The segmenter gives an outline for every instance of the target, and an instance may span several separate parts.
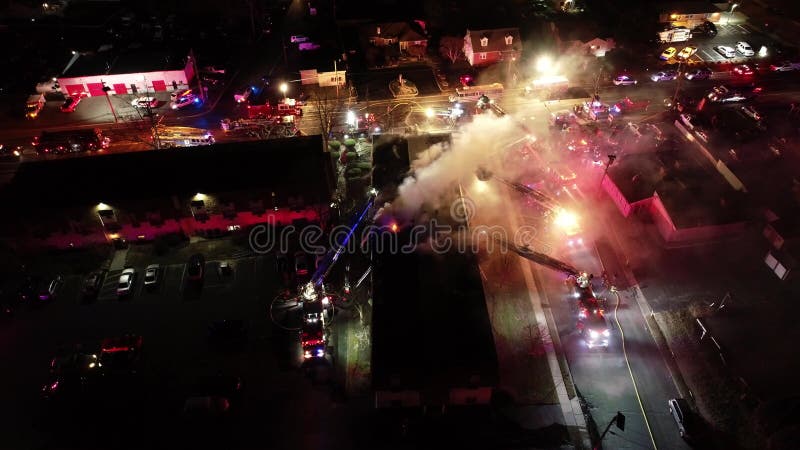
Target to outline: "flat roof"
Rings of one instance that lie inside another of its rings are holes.
[[[392,252],[385,251],[376,255],[374,271],[372,370],[374,390],[399,388],[420,390],[427,402],[446,402],[449,388],[454,387],[483,387],[496,385],[498,365],[495,345],[477,262],[473,254],[463,254],[453,251],[443,254],[426,253],[419,250],[412,253]],[[408,232],[399,234],[401,242],[408,242]]]
[[[640,153],[625,155],[619,158],[607,173],[630,204],[653,196],[657,194],[677,228],[684,228],[740,222],[746,220],[743,194],[734,190],[714,168],[699,161],[689,154],[690,150],[679,147],[673,151]]]
[[[92,205],[102,202],[109,204],[116,201],[133,202],[150,199],[160,199],[199,193],[220,194],[265,189],[302,196],[306,202],[328,202],[331,196],[328,180],[331,163],[330,155],[322,150],[321,136],[304,136],[284,139],[220,144],[208,146],[157,150],[56,159],[21,164],[13,180],[0,190],[0,198],[14,205],[16,211]]]
[[[142,48],[118,50],[114,49],[101,52],[83,52],[61,77],[76,77],[102,75],[143,73],[162,71],[184,70],[190,49],[155,49],[143,47]]]
[[[682,1],[678,2],[672,2],[662,3],[657,6],[659,12],[669,14],[675,13],[676,14],[699,14],[720,12],[720,10],[717,6],[710,2],[702,1]]]

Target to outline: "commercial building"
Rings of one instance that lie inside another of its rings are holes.
[[[653,221],[664,241],[669,244],[712,240],[741,233],[745,230],[747,218],[744,208],[744,194],[733,189],[712,166],[697,162],[688,154],[691,150],[677,149],[671,152],[641,153],[621,156],[610,169],[603,181],[603,187],[615,203],[621,213],[626,217],[636,214],[644,215]]]
[[[100,244],[148,241],[167,235],[194,236],[212,236],[243,232],[257,224],[287,225],[294,221],[325,222],[332,194],[333,171],[330,155],[324,152],[320,136],[312,136],[187,148],[69,158],[22,164],[11,183],[0,189],[0,198],[12,213],[5,216],[0,226],[0,238],[16,248],[73,248]]]
[[[674,2],[662,3],[657,6],[659,15],[659,23],[667,24],[689,28],[693,28],[706,21],[717,23],[722,19],[723,14],[717,6],[710,2],[700,1],[683,1],[679,2]]]
[[[188,52],[179,52],[144,50],[119,53],[109,50],[100,52],[75,52],[62,75],[56,77],[56,83],[53,88],[59,90],[65,95],[102,96],[106,94],[113,95],[138,94],[149,92],[169,91],[187,88],[195,77],[195,66]]]
[[[372,372],[374,405],[378,410],[441,411],[488,405],[498,382],[498,365],[493,336],[477,262],[473,254],[453,251],[447,253],[391,251],[386,247],[375,254],[372,327]],[[385,239],[399,238],[400,242],[408,242],[409,232],[383,235]]]

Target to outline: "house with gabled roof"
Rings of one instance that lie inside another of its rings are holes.
[[[522,50],[522,42],[518,28],[500,28],[496,29],[476,30],[467,30],[464,40],[464,53],[466,58],[472,66],[487,66],[502,61],[515,60],[520,57]]]

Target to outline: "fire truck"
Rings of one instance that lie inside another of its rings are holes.
[[[324,331],[324,326],[321,320],[316,321],[304,321],[304,322],[301,332],[301,344],[304,360],[310,360],[316,358],[323,358],[325,355],[325,351],[326,341]]]
[[[592,284],[593,276],[584,272],[568,277],[567,282],[571,284],[574,290],[573,296],[577,299],[578,305],[578,317],[576,328],[590,349],[595,348],[608,348],[611,328],[609,321],[605,315],[606,303],[605,299],[598,299],[593,290]],[[608,281],[604,279],[604,283]]]

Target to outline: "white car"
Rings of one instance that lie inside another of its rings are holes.
[[[191,105],[200,106],[202,100],[198,97],[193,94],[189,94],[181,97],[179,97],[172,101],[170,107],[174,110],[181,109]]]
[[[750,56],[754,56],[755,53],[751,46],[746,42],[741,41],[739,42],[738,42],[736,46],[736,50],[743,55],[748,57]]]
[[[715,46],[715,50],[723,56],[727,58],[733,58],[736,56],[736,52],[733,48],[726,46],[721,45],[716,47]]]
[[[623,85],[634,85],[638,83],[638,81],[629,75],[623,74],[616,76],[612,81],[614,85],[618,86]]]
[[[127,268],[122,271],[120,276],[117,288],[117,295],[121,297],[129,295],[131,292],[136,273],[134,268]]]
[[[158,106],[158,100],[153,97],[140,97],[133,100],[130,104],[135,108],[154,108]]]
[[[774,64],[770,66],[770,70],[778,72],[794,71],[800,69],[800,63],[795,63],[788,61],[784,61],[778,64]]]
[[[160,280],[160,265],[156,264],[151,264],[146,267],[144,278],[144,285],[149,288],[157,285]]]

